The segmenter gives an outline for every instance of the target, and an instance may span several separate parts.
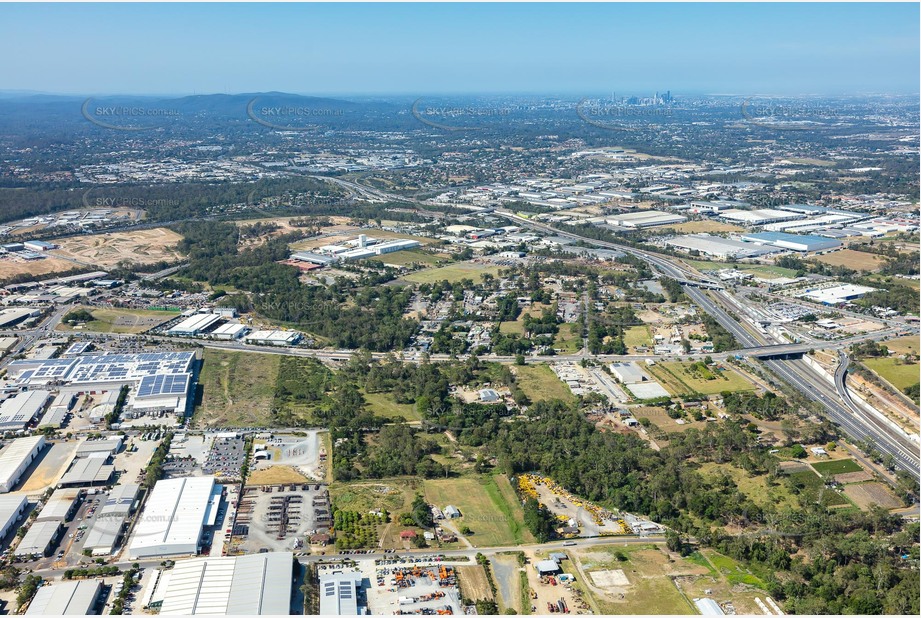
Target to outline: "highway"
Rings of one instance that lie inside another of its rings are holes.
[[[831,421],[841,428],[850,439],[857,442],[871,439],[881,453],[892,457],[898,468],[906,471],[917,481],[921,481],[921,457],[918,446],[905,433],[894,428],[873,415],[855,406],[843,386],[843,375],[840,389],[835,389],[804,360],[784,360],[772,358],[762,360],[763,364],[782,380],[792,386],[807,398],[820,404]],[[734,336],[745,352],[772,347],[773,342],[753,328],[749,330],[727,312],[723,305],[742,307],[719,285],[705,280],[701,282],[699,275],[682,266],[675,265],[663,256],[558,230],[550,226],[532,221],[505,211],[495,211],[526,226],[563,236],[578,239],[596,246],[622,251],[644,259],[663,274],[683,282],[685,294]],[[701,288],[710,288],[714,296],[723,302],[718,302]],[[830,345],[823,347],[834,348],[839,346]]]

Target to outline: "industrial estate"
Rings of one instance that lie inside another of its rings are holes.
[[[752,98],[657,91],[597,97],[445,97],[441,100],[333,99],[282,94],[212,95],[156,100],[178,115],[153,116],[143,134],[125,118],[93,119],[75,98],[10,96],[0,104],[0,613],[29,615],[163,615],[832,614],[919,614],[919,125],[917,97],[785,98],[754,116]],[[305,111],[285,121],[258,116],[262,105]],[[132,110],[151,100],[126,96],[112,99]]]

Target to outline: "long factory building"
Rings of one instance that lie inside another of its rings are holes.
[[[46,443],[45,436],[33,436],[15,439],[0,451],[0,493],[11,492],[24,473],[42,450]]]
[[[199,558],[179,561],[170,570],[159,570],[154,573],[154,579],[141,603],[143,607],[158,608],[162,615],[288,615],[290,612],[294,558],[291,552],[270,552],[236,557]]]
[[[214,525],[221,500],[222,487],[216,484],[213,476],[161,480],[156,483],[135,526],[128,553],[131,560],[155,557],[168,556],[194,555],[198,553],[204,527]]]
[[[122,386],[129,386],[132,390],[126,403],[126,410],[137,415],[147,413],[182,413],[186,411],[195,361],[195,352],[159,352],[155,353],[120,354],[97,354],[55,359],[35,360],[30,359],[13,361],[8,365],[8,376],[15,380],[15,384],[32,389],[54,383],[60,392],[95,394],[120,390]]]

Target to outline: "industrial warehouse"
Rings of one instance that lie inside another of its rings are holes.
[[[129,517],[134,511],[138,493],[140,488],[138,484],[131,483],[123,485],[118,485],[110,490],[98,515],[87,533],[83,547],[84,551],[89,550],[92,556],[111,555],[122,538]]]
[[[167,556],[193,555],[198,553],[204,527],[214,525],[222,494],[222,486],[215,484],[214,477],[202,477],[159,480],[152,491],[136,524],[129,548],[129,557],[133,559]]]
[[[50,396],[49,391],[39,390],[23,391],[0,403],[0,431],[17,431],[25,429],[44,408]]]
[[[28,501],[25,496],[17,495],[0,495],[0,541],[6,538],[9,533],[17,527],[17,523],[22,516],[28,505]]]
[[[209,614],[228,615],[289,615],[291,607],[294,555],[289,552],[271,552],[235,557],[199,558],[178,562],[172,569],[157,571],[142,603],[144,607],[159,608],[160,613],[166,615],[180,614],[185,615]]]
[[[16,439],[0,451],[0,493],[6,493],[12,491],[23,475],[45,446],[46,442],[44,435]]]
[[[102,589],[102,583],[97,580],[85,580],[81,581],[64,581],[40,587],[29,605],[26,615],[86,615],[93,614]]]

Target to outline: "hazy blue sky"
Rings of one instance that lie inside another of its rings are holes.
[[[96,4],[0,4],[0,89],[87,94],[126,93],[174,94],[279,90],[307,94],[425,94],[470,92],[597,93],[660,90],[740,94],[913,92],[919,91],[919,4],[770,4],[491,4],[452,5],[440,4],[261,4]]]

